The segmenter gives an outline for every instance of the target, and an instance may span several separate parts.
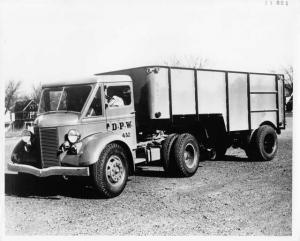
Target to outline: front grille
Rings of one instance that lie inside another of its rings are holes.
[[[42,165],[43,168],[54,166],[59,166],[60,164],[57,156],[58,142],[57,129],[55,128],[40,128],[39,132],[40,142],[41,157]]]

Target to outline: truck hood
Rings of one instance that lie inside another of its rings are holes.
[[[60,113],[57,112],[53,113],[46,113],[39,116],[35,119],[34,124],[38,126],[39,127],[56,127],[69,125],[73,125],[77,124],[79,119],[80,115],[79,113],[69,112],[65,113],[67,112]]]

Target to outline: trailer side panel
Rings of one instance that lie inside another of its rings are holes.
[[[276,75],[250,74],[250,90],[251,112],[251,123],[252,129],[258,128],[262,123],[267,122],[272,123],[276,127],[278,127],[278,102],[277,104],[278,99],[277,82]]]
[[[171,72],[171,79],[172,107],[172,111],[173,115],[196,115],[195,89],[194,72],[193,70],[188,70],[172,69]]]
[[[228,90],[229,107],[228,105],[229,111],[229,131],[236,131],[247,130],[249,129],[248,116],[248,110],[247,87],[247,74],[236,73],[232,73],[228,72]]]
[[[198,86],[197,90],[198,98],[198,110],[199,114],[217,114],[221,113],[223,116],[225,122],[225,126],[227,126],[226,100],[226,91],[225,72],[205,71],[197,71],[197,80]]]

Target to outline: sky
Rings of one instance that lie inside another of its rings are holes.
[[[202,1],[186,0],[160,1],[156,0],[148,1],[124,0],[115,1],[45,0],[25,1],[7,0],[1,2],[0,29],[0,74],[2,82],[10,80],[22,80],[21,92],[31,92],[32,85],[65,79],[85,77],[96,73],[145,65],[160,64],[175,58],[184,61],[199,57],[207,59],[206,68],[261,72],[269,72],[273,70],[280,72],[282,67],[294,64],[295,35],[295,8],[296,1],[290,0],[282,1],[283,5],[277,5],[275,0],[229,1]]]

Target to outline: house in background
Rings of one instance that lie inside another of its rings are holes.
[[[15,129],[19,129],[25,127],[23,126],[27,127],[32,125],[34,120],[36,117],[38,108],[38,104],[33,100],[25,100],[23,101],[18,101],[16,102],[12,111],[14,113],[15,117],[14,123],[13,125]]]

